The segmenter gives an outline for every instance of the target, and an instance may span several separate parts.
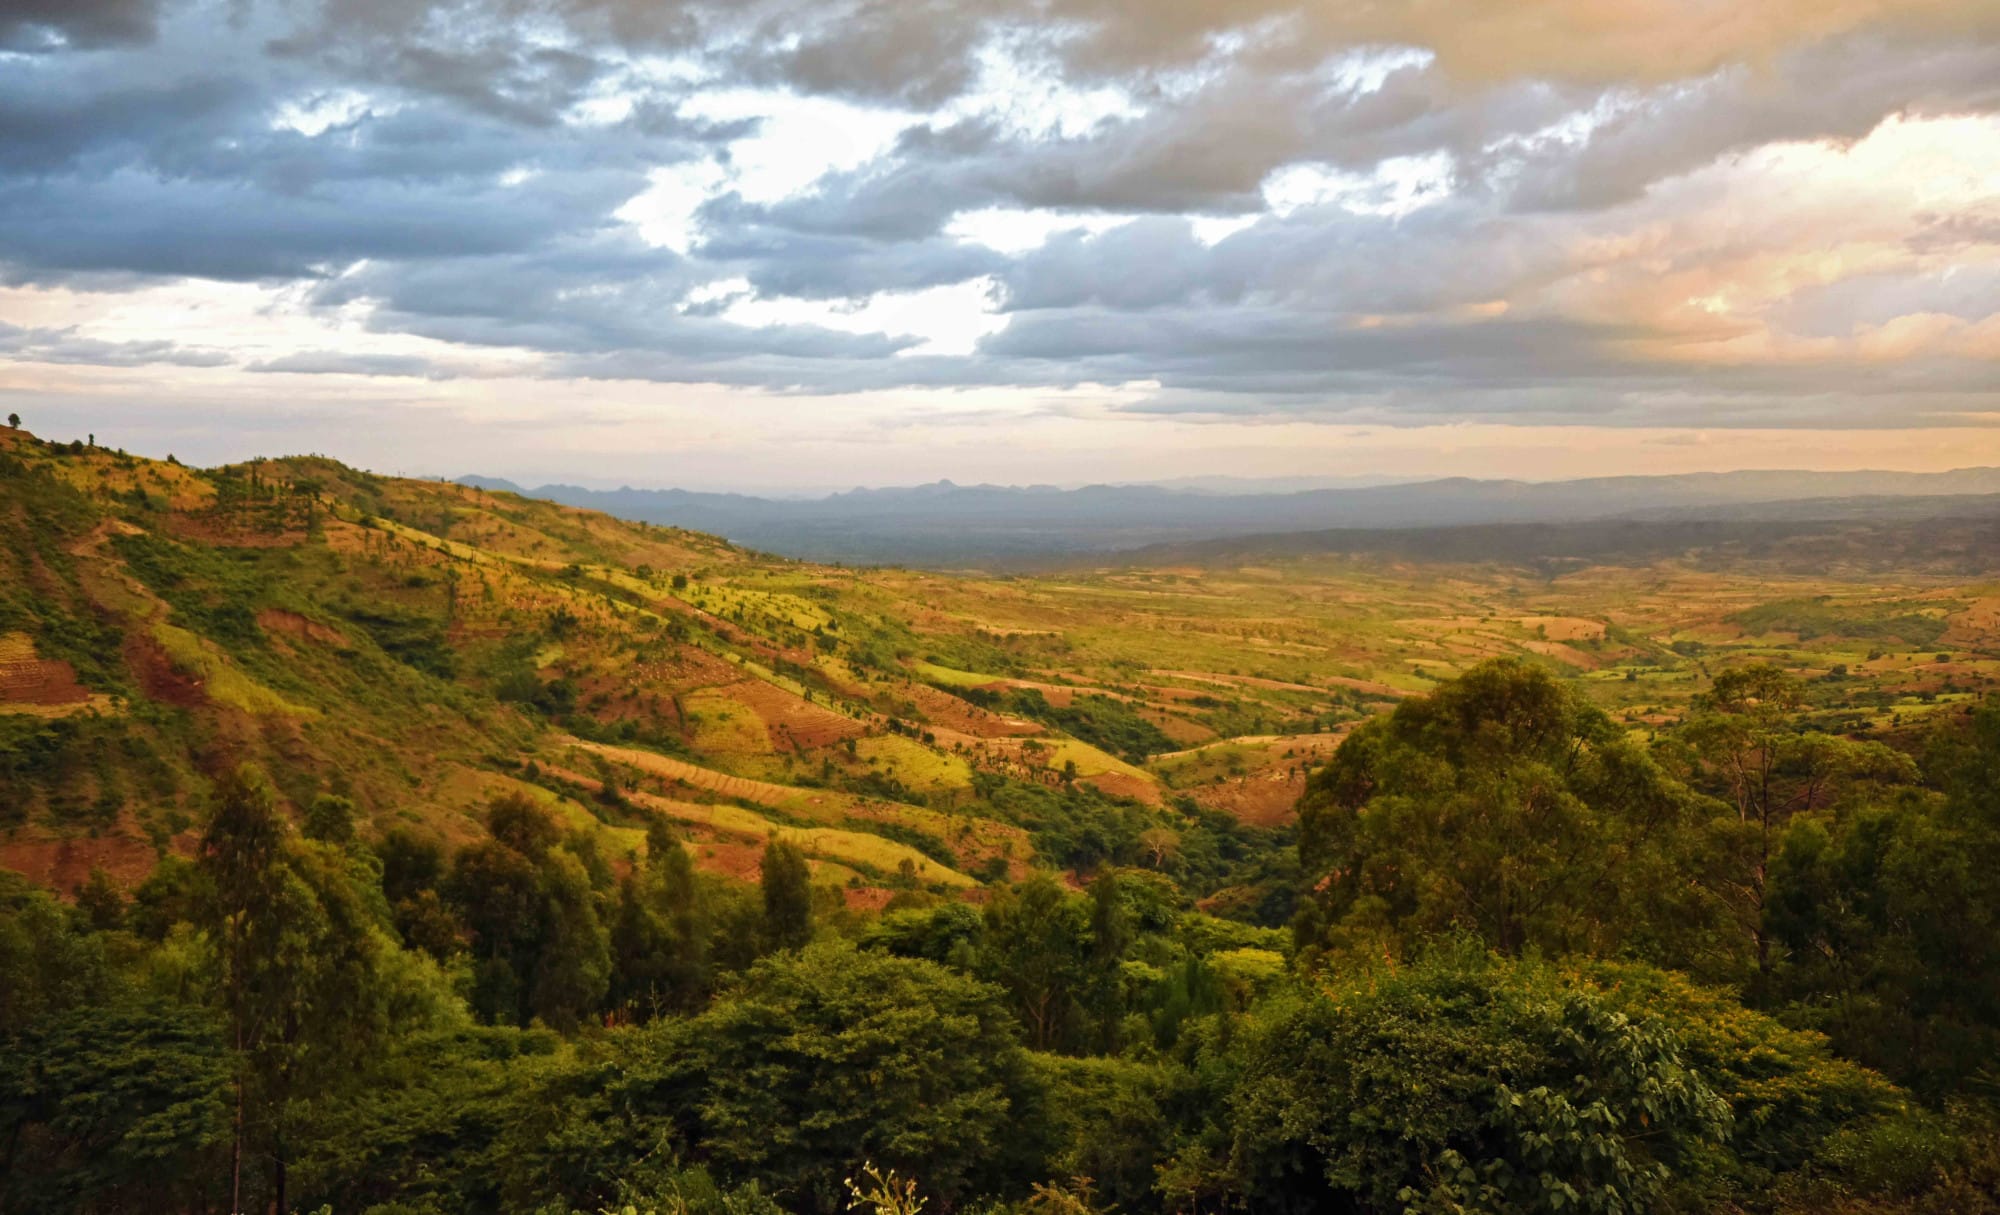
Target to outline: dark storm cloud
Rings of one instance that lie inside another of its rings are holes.
[[[0,7],[0,50],[35,52],[65,48],[88,49],[147,42],[155,35],[155,0],[9,0]]]
[[[1707,7],[1568,0],[1553,5],[1047,0],[311,0],[58,3],[0,2],[0,180],[0,283],[104,288],[180,278],[309,283],[312,308],[349,310],[374,331],[540,353],[546,375],[718,382],[796,391],[1157,381],[1162,412],[1645,419],[1645,411],[1797,423],[1882,410],[1885,384],[1943,411],[1979,407],[1981,361],[1963,351],[1912,359],[1860,383],[1841,362],[1692,368],[1676,343],[1725,342],[1748,330],[1683,314],[1650,326],[1636,297],[1692,259],[1742,260],[1726,241],[1652,252],[1627,229],[1677,221],[1642,209],[1672,183],[1775,140],[1858,140],[1892,115],[1984,114],[2000,108],[2000,14],[1978,0],[1774,0],[1719,20]],[[706,118],[701,95],[751,87],[895,110],[904,126],[885,153],[773,201],[724,183],[695,207],[683,252],[641,241],[620,213],[680,166],[727,166],[759,120]],[[1944,275],[1926,261],[2000,244],[1989,215],[1941,212],[1906,240],[1914,265],[1801,288],[1760,315],[1795,338],[1835,337],[1917,313],[1976,326],[1992,313],[1991,274]],[[927,355],[914,335],[732,322],[730,306],[750,298],[843,302],[978,281],[1008,323],[966,356]],[[1424,207],[1320,200],[1273,212],[1265,189],[1289,165],[1386,192],[1395,158],[1435,158],[1442,176]],[[990,208],[1137,216],[1100,235],[1059,235],[1024,253],[948,236],[954,218]],[[10,326],[0,350],[45,361],[206,363],[213,353]],[[247,369],[436,378],[464,372],[429,358],[300,350]],[[1126,103],[1077,119],[1062,91],[1110,90]],[[1189,215],[1254,220],[1220,242],[1199,240]],[[1697,371],[1706,385],[1696,404],[1666,398]],[[1605,301],[1572,296],[1606,278]]]

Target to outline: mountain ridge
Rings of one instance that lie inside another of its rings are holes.
[[[1470,524],[1578,522],[1666,510],[1740,511],[1766,504],[1858,498],[1942,498],[2000,494],[2000,468],[1978,466],[1933,473],[1868,470],[1825,472],[1777,469],[1585,478],[1551,482],[1455,477],[1381,485],[1255,493],[1221,493],[1153,485],[1090,485],[1068,490],[1047,486],[958,485],[948,480],[913,486],[858,489],[807,500],[675,489],[594,490],[562,483],[527,488],[500,478],[463,475],[457,483],[550,500],[629,519],[714,533],[756,548],[797,558],[875,563],[953,563],[1131,550],[1159,544],[1333,529],[1457,526]]]

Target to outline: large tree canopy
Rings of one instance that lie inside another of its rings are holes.
[[[1543,669],[1515,659],[1490,662],[1357,728],[1310,783],[1299,805],[1301,859],[1312,895],[1298,922],[1304,945],[1367,944],[1393,950],[1422,933],[1469,931],[1500,950],[1614,953],[1638,944],[1672,962],[1693,949],[1689,938],[1712,913],[1706,902],[1673,877],[1672,860],[1685,831],[1705,815],[1699,799],[1663,771],[1605,715]]]
[[[1252,1208],[1259,1211],[1472,1212],[1562,1211],[1637,1212],[1657,1209],[1672,1174],[1664,1158],[1722,1140],[1730,1124],[1729,1105],[1686,1065],[1679,1036],[1664,1022],[1627,1016],[1589,985],[1567,982],[1544,966],[1491,961],[1484,951],[1459,947],[1417,966],[1359,978],[1266,1010],[1240,1048],[1243,1073],[1231,1100],[1234,1169]]]

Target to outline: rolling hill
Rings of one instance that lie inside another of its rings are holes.
[[[409,823],[454,842],[474,837],[486,802],[515,790],[552,806],[614,859],[643,846],[644,826],[661,816],[689,832],[704,868],[748,877],[771,836],[793,837],[813,856],[817,878],[865,903],[911,885],[949,890],[1063,861],[1069,821],[1094,815],[1180,822],[1152,774],[1052,724],[981,705],[920,680],[908,664],[915,602],[851,573],[760,556],[710,537],[453,484],[381,478],[312,457],[202,470],[0,431],[0,517],[5,533],[0,639],[0,861],[65,890],[96,865],[129,883],[166,851],[187,849],[212,779],[246,758],[265,764],[294,808],[327,791],[353,798],[378,831]]]
[[[376,834],[404,825],[454,844],[478,837],[484,806],[515,791],[554,807],[613,866],[644,847],[646,826],[662,819],[687,833],[702,868],[748,878],[773,836],[794,837],[811,855],[818,881],[869,907],[913,887],[949,893],[1038,868],[1087,869],[1106,859],[1155,868],[1210,906],[1257,907],[1307,773],[1356,723],[1489,657],[1523,654],[1563,672],[1638,731],[1673,722],[1712,664],[1759,657],[1832,680],[1821,717],[1834,728],[1892,734],[1994,682],[2000,596],[1985,584],[1989,499],[1949,497],[1966,521],[1701,522],[1667,519],[1308,534],[1174,546],[1023,578],[844,568],[760,554],[719,538],[470,485],[380,477],[312,456],[204,469],[0,430],[0,863],[66,891],[99,866],[129,885],[166,853],[188,849],[215,777],[245,758],[264,763],[295,810],[327,791],[352,798]]]

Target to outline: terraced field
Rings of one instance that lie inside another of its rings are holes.
[[[1334,557],[1229,561],[999,578],[827,567],[760,556],[708,537],[446,483],[382,478],[311,458],[199,471],[91,448],[80,452],[0,433],[1,579],[35,591],[0,599],[0,862],[59,881],[87,855],[140,874],[144,857],[189,848],[207,780],[225,764],[255,758],[292,775],[284,795],[300,807],[325,790],[351,796],[378,828],[407,823],[460,842],[499,792],[531,791],[617,865],[643,847],[648,822],[674,823],[706,869],[743,877],[773,836],[795,837],[813,857],[818,879],[871,906],[909,889],[948,894],[1040,865],[1068,871],[1106,855],[1168,871],[1202,897],[1233,878],[1174,871],[1160,840],[1237,825],[1276,846],[1306,776],[1356,723],[1491,656],[1518,655],[1561,671],[1636,732],[1674,722],[1719,668],[1771,660],[1810,678],[1822,727],[1892,738],[2000,679],[2000,588],[1917,573],[1846,581],[1819,570],[1682,561],[1559,571]]]

